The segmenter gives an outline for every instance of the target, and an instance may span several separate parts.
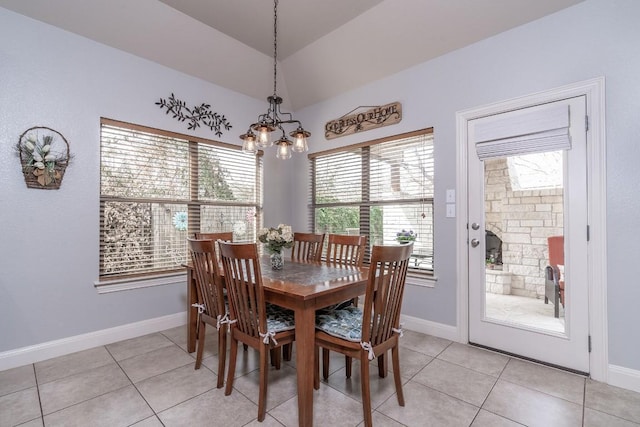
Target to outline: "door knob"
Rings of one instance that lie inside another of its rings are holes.
[[[476,247],[480,244],[480,241],[477,239],[475,238],[471,240],[471,246],[475,248]]]
[[[480,226],[479,224],[474,222],[471,226],[473,230],[478,230]]]

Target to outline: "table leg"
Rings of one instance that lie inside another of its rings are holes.
[[[299,426],[304,427],[311,427],[313,424],[313,380],[315,336],[315,307],[306,307],[295,309],[296,337],[296,361],[297,377]]]
[[[197,316],[197,309],[191,305],[197,303],[197,293],[195,279],[192,273],[193,269],[189,268],[187,270],[187,350],[190,354],[196,350],[196,340]]]

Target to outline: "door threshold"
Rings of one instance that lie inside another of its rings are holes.
[[[467,343],[472,346],[480,348],[505,355],[522,360],[542,365],[564,371],[589,378],[590,378],[590,374],[586,372],[581,371],[565,367],[542,361],[501,350],[487,346],[471,342]]]

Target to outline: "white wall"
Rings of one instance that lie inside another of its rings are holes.
[[[185,306],[184,285],[173,285],[98,296],[93,286],[98,274],[99,120],[101,116],[187,133],[186,127],[163,113],[153,102],[172,93],[192,104],[207,101],[229,118],[234,128],[220,139],[238,144],[237,136],[267,107],[263,103],[37,22],[0,8],[0,204],[0,352],[183,311]],[[640,58],[638,54],[640,2],[633,0],[588,0],[579,5],[415,67],[371,85],[295,113],[313,133],[309,147],[314,151],[428,127],[435,127],[436,184],[435,207],[437,284],[435,288],[408,287],[405,314],[452,327],[456,322],[455,220],[444,216],[444,190],[456,187],[456,151],[455,112],[600,76],[606,77],[609,363],[640,371],[640,309],[638,246],[640,202],[636,188],[639,181],[640,136]],[[66,172],[61,190],[27,190],[13,148],[23,130],[36,125],[53,127],[65,135],[76,158]],[[265,225],[289,222],[296,229],[307,229],[308,175],[306,156],[297,155],[283,166],[269,150],[265,155]],[[328,141],[323,138],[323,124],[361,105],[380,105],[394,101],[402,101],[404,118],[400,124]],[[209,130],[199,130],[198,136],[214,138]]]
[[[405,314],[441,324],[456,325],[456,320],[455,219],[444,217],[445,191],[456,186],[456,112],[498,101],[526,95],[601,76],[606,77],[608,306],[609,363],[640,371],[640,334],[636,325],[640,324],[639,247],[636,237],[640,235],[640,196],[637,190],[640,174],[637,164],[640,157],[640,56],[637,51],[640,44],[640,2],[635,0],[588,0],[581,4],[475,44],[296,113],[313,134],[309,149],[315,151],[433,126],[435,138],[435,259],[438,282],[435,288],[408,287],[404,304]],[[396,125],[328,141],[323,138],[323,125],[361,105],[381,105],[398,100],[403,104],[403,121]],[[293,212],[305,212],[308,189],[307,164],[305,159],[296,158],[296,168],[290,171]],[[296,228],[306,227],[306,216],[298,214],[291,220]]]
[[[225,114],[234,128],[223,133],[223,142],[240,144],[238,137],[266,106],[266,102],[241,95],[0,8],[0,185],[0,307],[0,352],[15,349],[184,311],[186,306],[186,286],[179,284],[99,295],[92,284],[98,277],[99,256],[99,120],[104,117],[215,139],[215,134],[207,128],[193,133],[154,104],[161,97],[168,97],[172,92],[189,105],[209,102],[213,110]],[[34,126],[48,126],[61,132],[69,142],[73,158],[59,190],[27,189],[14,147],[23,131]]]

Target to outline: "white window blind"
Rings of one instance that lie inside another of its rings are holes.
[[[494,158],[552,151],[567,150],[571,148],[571,144],[569,132],[569,105],[548,104],[509,112],[470,121],[470,136],[472,141],[476,146],[477,155],[482,160]]]
[[[100,280],[119,279],[144,275],[170,273],[182,269],[181,265],[187,260],[186,238],[196,232],[210,232],[233,231],[235,241],[255,241],[262,201],[262,179],[261,156],[249,156],[242,154],[240,147],[110,120],[101,119]]]
[[[368,261],[371,245],[394,244],[397,232],[412,230],[417,235],[411,266],[417,269],[428,271],[433,270],[433,133],[432,128],[420,131],[310,155],[311,167],[311,229],[322,233],[367,235],[369,248],[364,258]]]

